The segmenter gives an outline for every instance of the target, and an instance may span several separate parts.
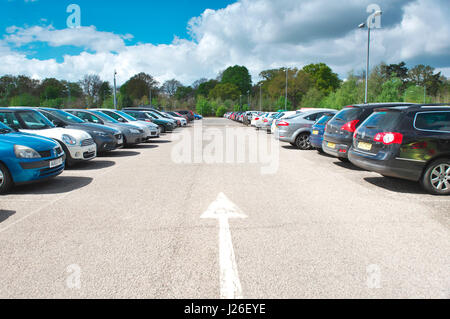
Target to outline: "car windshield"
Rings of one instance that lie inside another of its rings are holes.
[[[161,119],[162,118],[159,114],[152,112],[148,112],[148,114],[150,114],[153,118],[157,119]]]
[[[138,121],[137,119],[124,112],[120,111],[116,111],[116,113],[117,113],[128,120],[134,122]]]
[[[68,123],[73,124],[80,124],[85,123],[83,120],[77,117],[76,116],[61,110],[44,110],[57,118],[58,118]]]
[[[23,110],[25,111],[5,112],[0,112],[0,117],[3,123],[14,129],[22,129],[37,130],[54,128],[55,127],[50,121],[37,111],[29,110]]]
[[[96,115],[99,118],[105,122],[110,123],[116,123],[114,124],[120,123],[120,122],[105,114],[99,111],[92,111],[92,113]]]
[[[0,134],[4,134],[12,132],[12,129],[7,126],[6,125],[2,123],[2,118],[0,114]]]

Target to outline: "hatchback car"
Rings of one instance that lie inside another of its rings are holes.
[[[74,129],[58,128],[51,123],[47,118],[35,109],[29,108],[17,108],[0,108],[0,120],[6,125],[21,132],[39,135],[56,140],[61,146],[66,154],[66,166],[71,166],[78,162],[89,161],[97,157],[97,148],[92,136],[84,131]]]
[[[118,122],[112,118],[107,115],[97,111],[83,110],[77,110],[67,109],[66,112],[73,114],[86,122],[103,125],[117,129],[121,132],[123,137],[125,146],[131,146],[142,143],[147,139],[146,135],[144,131],[136,126]]]
[[[164,133],[173,131],[176,127],[176,126],[172,120],[167,119],[151,109],[139,108],[135,109],[133,108],[127,109],[122,110],[127,114],[136,118],[143,121],[150,121],[160,127],[160,133]]]
[[[348,152],[353,142],[353,135],[357,128],[373,113],[375,109],[382,107],[389,107],[408,106],[413,104],[399,103],[380,103],[378,104],[364,104],[348,106],[336,114],[334,118],[329,121],[326,127],[322,145],[324,152],[338,158],[344,162],[348,161]]]
[[[121,123],[125,123],[137,126],[145,132],[147,139],[155,138],[159,137],[160,133],[158,126],[152,123],[141,121],[135,118],[124,112],[116,110],[98,109],[96,111],[101,112],[107,115]]]
[[[65,155],[64,151],[58,143],[52,139],[30,134],[17,132],[0,122],[0,195],[8,192],[13,186],[28,183],[45,180],[57,176],[62,173],[64,169]]]
[[[380,174],[385,176],[399,178],[414,181],[419,181],[428,192],[438,195],[450,195],[450,106],[412,106],[410,107],[377,109],[355,132],[352,147],[349,152],[349,160],[357,166]]]
[[[323,151],[322,147],[323,137],[325,130],[326,124],[336,115],[337,111],[334,112],[332,112],[325,114],[317,120],[315,124],[312,126],[311,131],[311,135],[310,139],[311,145],[312,147],[317,149],[321,154]]]
[[[119,130],[98,124],[88,123],[82,120],[74,115],[61,110],[48,108],[39,108],[40,113],[44,115],[48,119],[57,127],[82,130],[90,134],[94,140],[97,146],[97,153],[100,154],[112,151],[123,146],[123,136]]]
[[[324,115],[334,111],[330,109],[314,109],[316,110],[303,112],[296,115],[290,118],[277,122],[277,128],[275,136],[278,139],[283,142],[287,142],[296,147],[302,150],[307,150],[311,149],[311,141],[310,143],[311,129],[312,125],[316,122],[318,118],[322,117]]]
[[[191,122],[195,120],[195,115],[192,111],[186,110],[181,110],[176,112],[182,114],[180,115],[185,115],[187,116],[189,121]]]

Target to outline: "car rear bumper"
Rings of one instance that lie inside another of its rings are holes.
[[[425,162],[419,161],[402,159],[396,158],[394,154],[390,153],[385,153],[374,155],[356,150],[352,149],[349,150],[348,156],[349,160],[355,165],[366,170],[378,173],[382,175],[414,181],[419,181],[422,175],[425,166]]]
[[[323,139],[322,144],[322,148],[324,152],[332,156],[340,158],[348,158],[348,152],[351,146],[348,144],[331,141],[324,138]],[[328,143],[332,143],[336,146],[334,148],[329,146],[330,144]]]
[[[310,138],[310,140],[312,147],[319,149],[322,149],[323,137],[324,136],[318,135],[311,135]]]

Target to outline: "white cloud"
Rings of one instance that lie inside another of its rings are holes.
[[[248,66],[256,81],[259,71],[287,65],[301,67],[312,62],[326,62],[343,77],[351,70],[360,70],[364,68],[367,33],[355,27],[368,16],[365,10],[370,1],[352,0],[333,1],[321,0],[292,1],[288,0],[242,0],[221,10],[207,10],[199,17],[192,19],[188,26],[194,41],[176,38],[171,44],[154,45],[150,44],[125,45],[130,35],[123,36],[108,32],[101,32],[92,27],[73,29],[57,30],[52,27],[8,28],[8,33],[0,44],[1,63],[0,73],[27,74],[41,78],[51,76],[77,81],[86,73],[97,73],[106,80],[111,80],[114,68],[118,70],[120,84],[136,73],[143,71],[156,76],[161,82],[174,77],[188,85],[200,77],[215,77],[217,73],[230,65],[238,64]],[[383,10],[383,30],[374,30],[372,40],[372,62],[398,63],[403,60],[413,63],[430,63],[450,76],[450,24],[447,20],[450,8],[447,0],[378,0]],[[6,43],[15,48],[34,42],[45,42],[54,47],[68,45],[78,46],[95,53],[84,52],[76,56],[65,56],[63,62],[59,63],[54,60],[39,60],[30,58],[8,47]]]

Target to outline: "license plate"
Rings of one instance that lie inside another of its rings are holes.
[[[315,130],[311,133],[314,135],[318,135],[319,133],[319,131]]]
[[[49,166],[49,168],[52,168],[57,167],[61,165],[62,165],[63,161],[63,159],[62,158],[58,158],[58,159],[50,161]]]
[[[363,142],[359,142],[358,144],[358,148],[366,151],[370,151],[372,148],[372,144]]]
[[[327,145],[329,148],[335,149],[336,148],[336,144],[334,143],[332,143],[328,142]]]

